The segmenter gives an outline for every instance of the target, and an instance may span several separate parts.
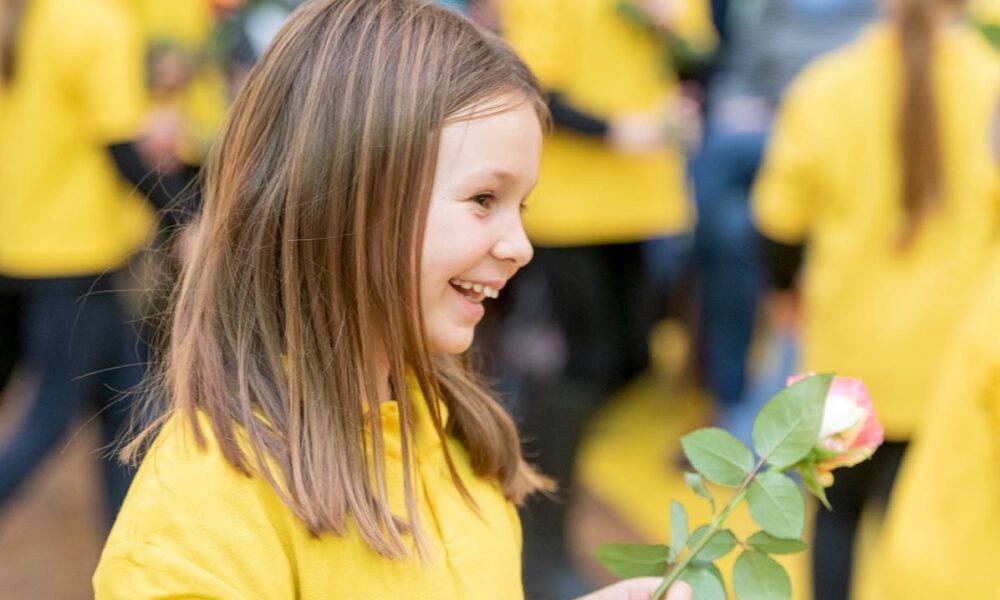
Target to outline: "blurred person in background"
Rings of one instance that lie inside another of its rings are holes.
[[[543,146],[541,180],[525,212],[525,227],[537,251],[527,273],[543,281],[566,348],[566,365],[543,381],[534,383],[523,405],[528,456],[534,456],[543,472],[556,478],[562,490],[572,492],[574,459],[586,421],[601,404],[649,365],[649,332],[656,317],[657,299],[649,274],[648,243],[688,231],[692,221],[685,182],[684,146],[697,131],[697,108],[680,96],[675,67],[667,58],[677,31],[691,32],[696,45],[714,39],[707,2],[691,0],[634,2],[614,0],[505,0],[499,7],[505,37],[535,71],[546,89],[555,127]],[[582,591],[566,545],[566,499],[530,507],[525,516],[525,582],[529,599],[566,598]]]
[[[755,333],[759,300],[766,280],[755,229],[750,218],[749,197],[777,106],[785,89],[799,71],[814,58],[851,40],[879,12],[875,0],[738,0],[728,9],[727,37],[707,93],[705,140],[691,167],[698,210],[694,259],[699,278],[699,353],[705,382],[717,405],[716,424],[749,441],[751,425],[760,404],[785,385],[780,364],[774,381],[759,381],[757,386],[748,386],[747,354]],[[778,363],[793,362],[794,344],[788,334],[777,343]],[[752,392],[760,386],[762,394]]]
[[[888,438],[873,460],[840,475],[827,493],[834,511],[819,510],[815,526],[814,593],[816,600],[842,600],[848,597],[852,572],[852,551],[861,510],[885,505],[906,446],[923,419],[949,336],[966,308],[1000,224],[1000,181],[990,141],[1000,87],[1000,65],[994,52],[977,33],[961,22],[961,0],[889,0],[884,3],[888,16],[851,45],[814,63],[794,82],[783,103],[753,199],[753,216],[763,235],[773,281],[788,308],[797,306],[797,288],[801,288],[804,370],[839,372],[865,380]],[[801,278],[796,272],[804,249]]]
[[[995,260],[977,294],[972,307],[962,318],[963,324],[943,360],[941,373],[933,385],[927,413],[906,455],[886,517],[882,537],[873,554],[874,562],[869,575],[872,581],[862,586],[863,600],[928,600],[944,598],[998,600],[996,540],[1000,537],[1000,470],[996,467],[1000,451],[1000,310],[1000,260]]]
[[[131,401],[128,392],[140,382],[143,373],[142,354],[116,288],[115,273],[148,237],[154,220],[144,195],[158,207],[166,206],[188,182],[170,172],[151,173],[156,152],[143,145],[147,139],[170,137],[161,120],[145,127],[144,50],[141,30],[133,4],[124,0],[3,0],[0,6],[0,278],[20,299],[15,331],[3,334],[19,336],[24,362],[38,381],[24,418],[11,437],[0,443],[0,504],[8,500],[82,413],[98,415],[105,441],[112,442],[125,423]],[[109,523],[127,491],[131,473],[109,458],[102,462]]]

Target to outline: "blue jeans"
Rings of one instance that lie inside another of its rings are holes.
[[[701,151],[691,166],[699,217],[695,233],[695,261],[700,274],[700,325],[703,347],[702,359],[708,388],[723,407],[736,404],[742,399],[746,382],[746,356],[754,331],[757,303],[764,281],[764,266],[758,251],[757,234],[750,218],[749,193],[763,154],[766,132],[732,133],[709,128]]]
[[[124,431],[132,403],[132,393],[145,372],[137,337],[106,275],[67,278],[6,280],[19,288],[23,302],[20,313],[20,334],[25,365],[37,374],[38,386],[27,413],[14,434],[0,450],[0,504],[9,499],[32,471],[65,438],[77,416],[97,415],[105,442],[110,445]],[[110,524],[122,502],[132,477],[131,470],[120,466],[114,458],[109,458],[110,446],[102,451],[102,470]],[[4,330],[5,337],[16,332]]]

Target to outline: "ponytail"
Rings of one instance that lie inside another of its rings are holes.
[[[934,91],[932,66],[935,31],[938,5],[941,0],[900,0],[898,18],[901,46],[903,74],[903,85],[898,133],[901,181],[900,192],[904,215],[900,241],[904,247],[913,240],[923,218],[941,203],[944,184],[940,136]]]
[[[9,86],[14,80],[16,75],[17,49],[19,34],[24,14],[28,0],[0,0],[0,87]]]

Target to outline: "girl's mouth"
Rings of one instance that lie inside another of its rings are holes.
[[[454,289],[471,301],[480,303],[486,298],[490,298],[494,299],[498,298],[499,292],[498,290],[490,286],[475,282],[454,278],[449,282]]]

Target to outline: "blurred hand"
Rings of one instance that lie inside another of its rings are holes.
[[[700,102],[688,94],[679,94],[670,107],[668,131],[673,141],[692,152],[700,146],[703,134],[703,122]]]
[[[682,6],[682,0],[644,0],[640,6],[646,13],[650,20],[658,27],[665,30],[673,30],[676,26],[679,20]]]
[[[662,578],[650,577],[625,580],[604,588],[577,600],[649,600],[654,592],[662,582]],[[671,586],[663,600],[692,600],[693,593],[689,585],[683,582],[677,582]]]
[[[146,118],[141,136],[136,145],[138,151],[145,163],[156,171],[162,173],[170,172],[180,167],[181,163],[179,151],[183,131],[184,119],[176,110],[165,108],[153,110]]]
[[[689,148],[695,147],[700,143],[702,130],[700,102],[690,95],[682,93],[674,93],[664,98],[655,109],[642,112],[626,113],[611,119],[607,136],[608,142],[614,151],[624,154],[646,154],[666,151],[667,147],[672,144]]]
[[[799,292],[795,290],[787,291],[771,291],[764,300],[764,310],[769,323],[777,330],[793,334],[799,332],[801,328],[802,318],[801,298]]]
[[[610,122],[607,137],[608,143],[615,152],[634,155],[655,153],[664,151],[668,140],[668,124],[665,114],[659,111],[651,112],[629,113],[613,118]]]

